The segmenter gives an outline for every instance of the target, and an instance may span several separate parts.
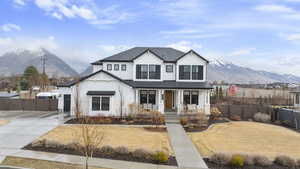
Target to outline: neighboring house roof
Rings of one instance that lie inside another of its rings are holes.
[[[77,83],[82,81],[101,72],[102,72],[126,84],[134,88],[152,88],[171,89],[212,89],[212,86],[210,85],[206,82],[186,82],[166,81],[137,81],[127,80],[123,80],[116,76],[108,72],[103,70],[100,70],[87,76],[83,77],[76,81],[73,81],[65,84],[59,85],[57,86],[60,87],[70,87],[76,84]]]
[[[12,93],[0,92],[0,98],[8,98],[17,97],[20,95],[16,93]]]
[[[291,93],[300,93],[300,87],[295,87],[297,88],[293,88],[291,91]]]
[[[88,90],[87,95],[104,95],[108,96],[115,95],[115,91],[89,91]]]
[[[195,53],[195,54],[203,59],[208,62],[208,60],[207,60],[194,51],[192,50],[186,53],[183,52],[172,48],[166,47],[135,47],[133,48],[132,48],[122,52],[116,54],[97,61],[92,63],[94,65],[98,65],[105,61],[108,62],[131,62],[143,54],[148,51],[152,53],[159,58],[166,62],[175,62],[179,59],[183,57],[187,54],[191,52]]]
[[[126,82],[134,88],[151,88],[170,89],[213,89],[213,87],[206,82],[186,82],[168,81],[138,81],[126,80]]]

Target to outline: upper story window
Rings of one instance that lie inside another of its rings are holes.
[[[115,71],[119,71],[119,64],[114,64],[114,69]]]
[[[122,64],[121,66],[121,70],[124,71],[126,71],[126,64]]]
[[[173,65],[166,65],[166,72],[169,72],[167,73],[171,72],[170,73],[173,72]]]
[[[140,64],[136,65],[136,79],[160,79],[161,72],[160,65],[151,65],[143,64]]]
[[[107,64],[107,70],[112,70],[112,64]]]
[[[179,68],[179,80],[203,80],[203,66],[201,65],[180,65]]]

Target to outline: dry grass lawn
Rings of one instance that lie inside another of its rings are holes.
[[[90,127],[95,127],[98,133],[103,132],[104,138],[102,145],[109,145],[113,147],[124,146],[132,150],[142,148],[152,151],[165,151],[172,155],[173,155],[172,149],[171,149],[167,134],[166,132],[152,132],[140,127],[129,127],[107,126],[97,126],[93,125]],[[53,141],[57,141],[61,143],[66,144],[78,141],[81,134],[81,129],[80,125],[67,125],[65,126],[60,126],[52,130],[42,137],[38,138],[40,140],[44,139]]]
[[[298,159],[300,158],[300,134],[291,130],[282,127],[260,123],[250,122],[232,122],[226,123],[218,124],[214,126],[203,132],[195,133],[189,133],[189,135],[194,143],[195,143],[199,151],[203,156],[207,157],[211,155],[216,152],[241,153],[262,154],[272,159],[276,156],[284,154]]]
[[[4,161],[0,164],[3,165],[19,167],[22,167],[34,169],[81,169],[84,168],[80,165],[76,165],[65,163],[61,163],[48,161],[25,158],[23,158],[8,156],[10,157],[6,157]],[[92,167],[88,167],[91,169],[103,169],[105,168]]]

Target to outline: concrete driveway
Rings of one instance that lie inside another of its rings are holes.
[[[31,112],[27,113],[21,112],[0,112],[0,119],[10,120],[10,122],[4,126],[0,126],[0,163],[1,161],[1,156],[3,160],[3,158],[16,152],[20,149],[33,141],[40,136],[46,133],[62,123],[59,119],[57,115],[53,114],[49,114],[49,112]]]

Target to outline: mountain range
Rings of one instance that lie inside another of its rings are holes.
[[[41,73],[42,69],[42,64],[41,60],[42,56],[46,59],[46,72],[50,77],[54,76],[59,77],[69,77],[78,76],[78,73],[70,66],[64,61],[54,54],[53,54],[45,49],[40,49],[36,51],[22,50],[11,51],[0,56],[0,76],[9,76],[18,74],[22,74],[25,68],[30,65],[34,65]],[[266,83],[282,82],[289,83],[300,83],[300,77],[295,75],[287,74],[281,74],[264,71],[257,70],[220,60],[216,59],[211,61],[208,67],[208,80],[212,82],[216,81],[221,82],[246,84],[253,83],[257,83],[261,84]],[[86,66],[87,68],[84,72],[80,73],[80,76],[89,75],[92,71],[92,66],[87,65],[82,62],[81,66]],[[77,65],[81,63],[78,61]]]

